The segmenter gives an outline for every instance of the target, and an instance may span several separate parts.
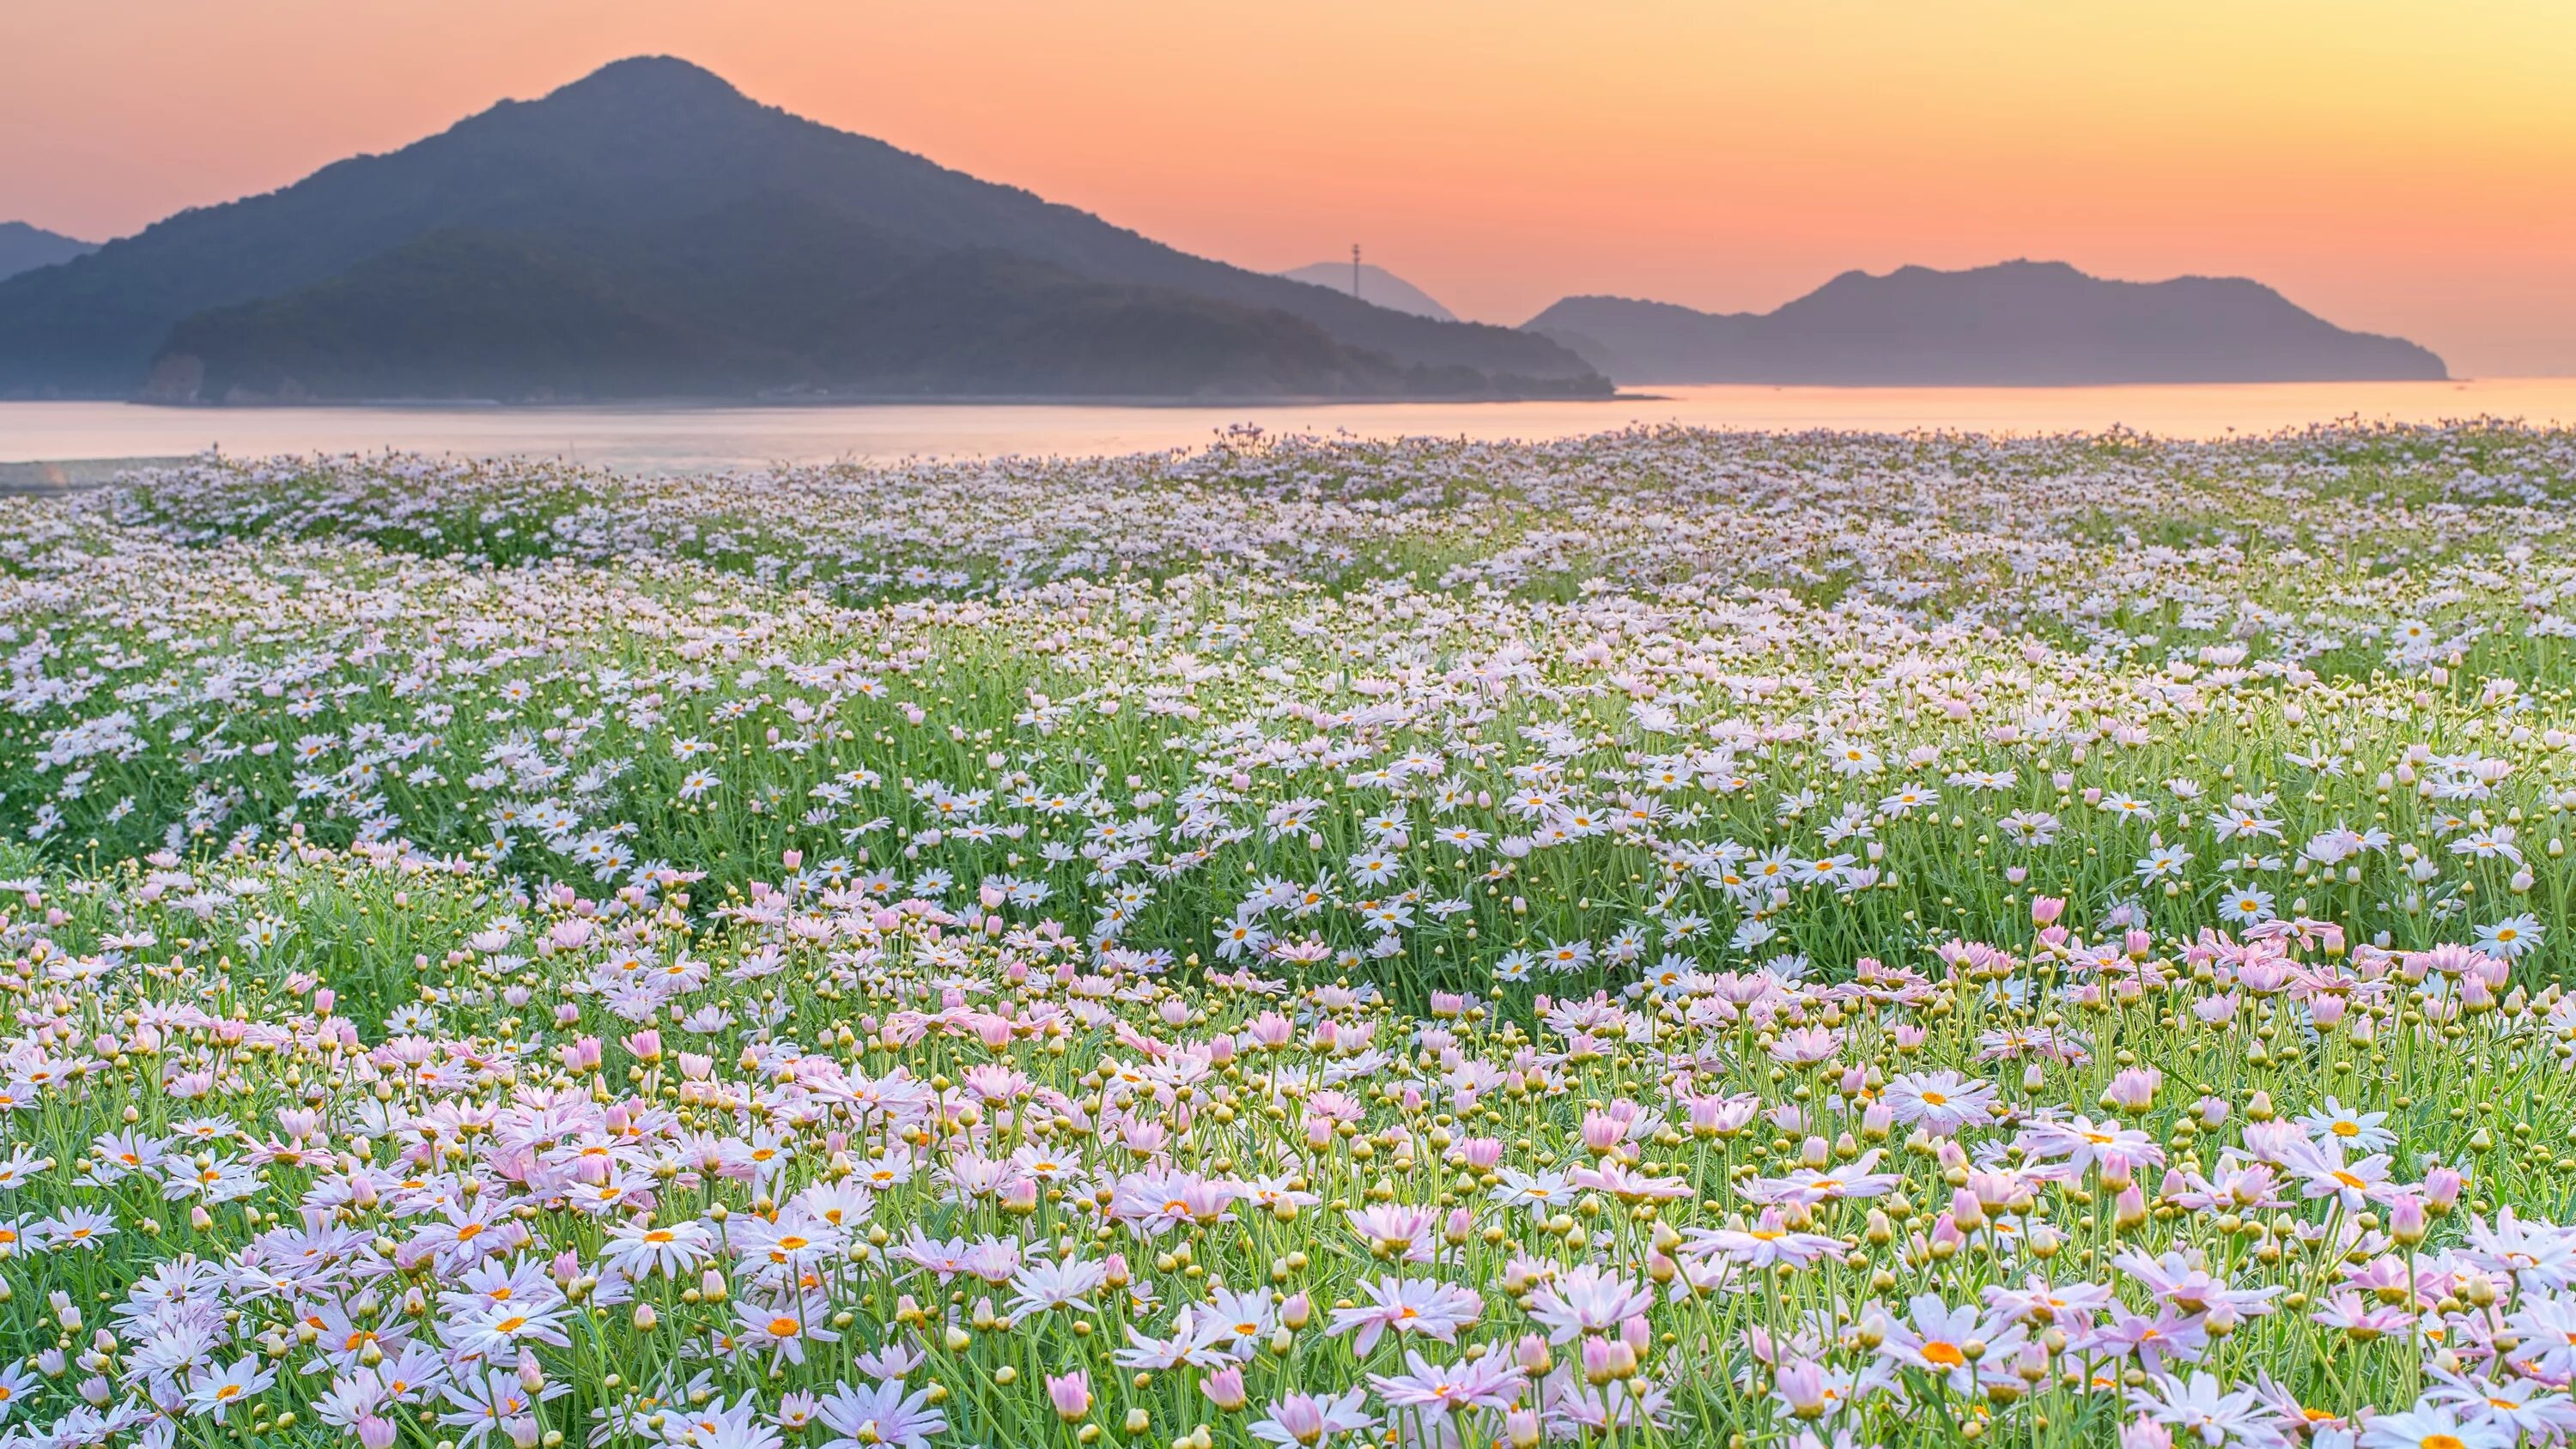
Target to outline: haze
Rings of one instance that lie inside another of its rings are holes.
[[[2576,6],[2559,3],[1951,3],[1725,4],[1321,3],[1287,6],[780,1],[707,7],[655,1],[253,0],[203,7],[135,0],[22,0],[0,10],[0,214],[94,239],[129,232],[176,209],[278,187],[348,153],[395,148],[505,96],[532,97],[619,55],[667,51],[711,67],[759,99],[1093,211],[1191,251],[1266,270],[1344,255],[1352,242],[1465,317],[1516,324],[1566,293],[1610,292],[1724,310],[1769,308],[1845,269],[2051,257],[2112,277],[2249,274],[2345,326],[2417,338],[2469,376],[2576,372]]]

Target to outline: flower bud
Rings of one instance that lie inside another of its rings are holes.
[[[1244,1384],[1242,1367],[1238,1364],[1229,1364],[1203,1378],[1200,1385],[1202,1393],[1219,1409],[1230,1412],[1242,1409],[1248,1401],[1248,1395]]]
[[[1856,1344],[1864,1351],[1875,1351],[1885,1340],[1891,1327],[1883,1310],[1873,1307],[1863,1319],[1855,1335]]]
[[[2121,1190],[2115,1202],[2114,1215],[2115,1229],[2123,1232],[2132,1231],[2144,1225],[2149,1215],[2142,1191],[2132,1182]]]
[[[2438,1167],[2426,1172],[2422,1185],[2428,1209],[2436,1217],[2446,1215],[2455,1206],[2464,1185],[2464,1178],[2457,1170],[2447,1167]]]
[[[1812,1360],[1803,1358],[1779,1370],[1775,1378],[1775,1390],[1796,1418],[1810,1421],[1822,1417],[1830,1406],[1823,1368]]]
[[[2392,1239],[2403,1246],[2412,1247],[2423,1242],[2428,1233],[2428,1211],[2424,1200],[2412,1194],[2397,1196],[2390,1204],[2388,1231]]]
[[[1550,1345],[1544,1337],[1534,1333],[1523,1335],[1516,1344],[1515,1359],[1519,1366],[1532,1378],[1543,1377],[1553,1369],[1553,1361]]]

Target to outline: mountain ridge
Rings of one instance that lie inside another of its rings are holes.
[[[943,397],[1046,395],[1061,377],[1080,376],[1089,396],[1363,397],[1438,390],[1443,378],[1400,370],[1378,355],[1340,347],[1318,328],[1292,317],[1162,290],[1093,282],[1012,254],[973,250],[912,254],[891,247],[844,274],[802,271],[798,317],[736,327],[742,301],[725,288],[689,299],[638,282],[667,258],[617,257],[613,245],[449,229],[366,260],[339,277],[293,293],[198,314],[177,325],[144,395],[152,401],[289,402],[472,397],[554,402],[626,396]],[[367,343],[412,316],[434,318],[391,356]],[[1474,381],[1449,379],[1452,389],[1472,393]]]
[[[2077,385],[2447,378],[2440,357],[2405,339],[2348,331],[2298,307],[2273,288],[2247,278],[2187,276],[2146,283],[2095,278],[2064,262],[2015,261],[1948,271],[1910,264],[1882,275],[1851,269],[1768,313],[1711,313],[1663,302],[1604,296],[1565,297],[1522,326],[1559,341],[1620,383],[1738,382],[1843,385]]]
[[[228,309],[289,298],[443,230],[519,238],[551,256],[535,271],[496,248],[449,250],[434,267],[458,285],[519,285],[563,267],[599,233],[623,231],[648,240],[728,209],[783,197],[884,239],[916,261],[945,251],[998,250],[1100,287],[1132,289],[1125,300],[1201,337],[1230,330],[1241,346],[1285,349],[1234,371],[1263,376],[1277,368],[1442,395],[1606,395],[1610,386],[1553,341],[1514,329],[1419,319],[1316,288],[1194,257],[1081,211],[753,101],[708,70],[666,56],[616,61],[534,100],[505,100],[395,151],[345,158],[275,191],[181,212],[62,267],[0,282],[0,394],[130,395],[150,383],[166,397],[177,358],[163,351],[182,323],[217,312],[235,331],[200,325],[187,336],[208,373],[270,366],[284,344],[273,313],[258,331],[264,351],[219,359],[201,351],[220,340],[246,341],[250,318]],[[384,273],[304,302],[308,316],[372,314],[426,275],[416,269],[399,285]],[[309,355],[315,366],[386,367],[401,330],[371,343],[352,333]],[[1108,321],[1105,293],[1073,291],[1007,268],[992,276]],[[887,380],[808,368],[790,387],[842,394],[882,392]],[[618,309],[654,311],[676,299],[640,295],[632,269],[600,284],[626,289]],[[1152,337],[1127,326],[1122,368],[1149,373]],[[1342,354],[1324,360],[1305,333],[1259,317],[1276,312],[1320,333]],[[1070,375],[1022,381],[1056,391],[1099,391]],[[329,376],[294,379],[308,395],[334,391]],[[958,338],[960,349],[989,351],[989,339]],[[659,293],[687,284],[665,276],[649,283]]]
[[[1376,264],[1360,265],[1361,285],[1355,293],[1352,287],[1352,266],[1349,262],[1328,261],[1311,264],[1278,273],[1281,277],[1359,297],[1371,305],[1443,321],[1459,320],[1447,307],[1416,285]]]
[[[16,220],[0,221],[0,280],[28,271],[61,263],[95,250],[98,245]]]

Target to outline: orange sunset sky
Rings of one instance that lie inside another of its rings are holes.
[[[1516,323],[1568,292],[1615,292],[1716,309],[1768,309],[1845,269],[2048,257],[2125,279],[2191,272],[2254,275],[2342,325],[2409,336],[2442,352],[2457,375],[2576,373],[2576,0],[2158,0],[1820,0],[1812,4],[1603,0],[1279,4],[816,0],[9,0],[0,6],[0,214],[95,239],[129,232],[173,210],[281,186],[344,154],[394,148],[505,97],[531,97],[618,56],[663,51],[705,64],[759,99],[1081,207],[1192,251],[1263,270],[1346,256],[1350,242],[1471,318]]]

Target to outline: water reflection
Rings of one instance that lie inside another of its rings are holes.
[[[2344,383],[2062,388],[1857,388],[1710,386],[1654,389],[1654,395],[1594,402],[1420,403],[1132,406],[1005,404],[685,408],[641,407],[364,407],[203,410],[82,402],[0,403],[0,461],[180,456],[216,445],[234,455],[403,449],[435,454],[560,456],[632,470],[677,471],[767,463],[1039,454],[1111,454],[1205,445],[1229,426],[1372,437],[1424,434],[1489,440],[1558,438],[1641,423],[1773,430],[1938,428],[2015,433],[2104,430],[2116,426],[2176,438],[2268,431],[2342,419],[2417,422],[2484,416],[2576,424],[2576,377],[2429,383]]]

